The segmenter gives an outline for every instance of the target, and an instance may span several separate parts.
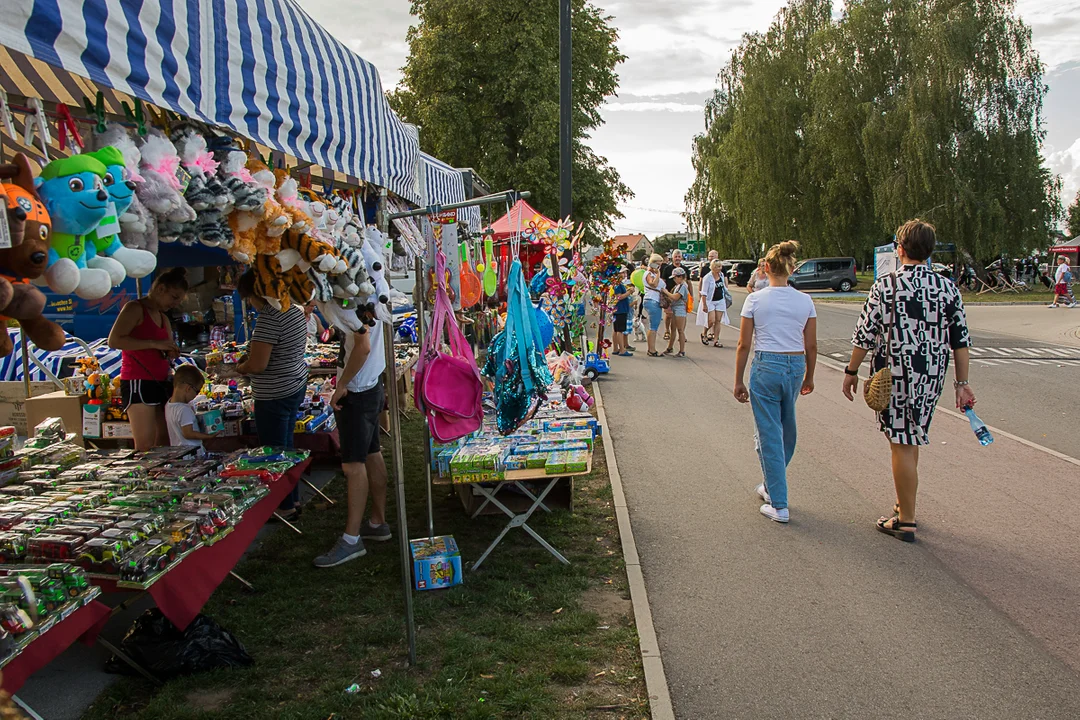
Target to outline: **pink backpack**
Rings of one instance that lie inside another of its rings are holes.
[[[414,403],[427,417],[431,434],[439,443],[447,443],[465,436],[480,428],[483,419],[482,402],[483,387],[471,347],[458,326],[444,285],[440,281],[437,285],[434,312],[415,371]],[[437,253],[435,278],[444,278],[445,257],[441,252]],[[445,354],[440,350],[445,332],[448,337],[451,354]]]

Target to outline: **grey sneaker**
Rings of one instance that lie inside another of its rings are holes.
[[[771,505],[771,499],[765,486],[764,483],[757,485],[756,491],[760,498],[766,503]]]
[[[327,568],[337,566],[354,559],[366,555],[366,550],[361,539],[354,545],[347,543],[343,537],[339,536],[335,544],[328,553],[314,558],[314,565],[319,568]]]
[[[374,525],[369,521],[365,521],[360,532],[360,537],[367,540],[371,540],[379,542],[383,542],[391,540],[392,536],[390,528],[388,524],[384,523],[380,525]]]

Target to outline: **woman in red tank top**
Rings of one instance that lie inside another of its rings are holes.
[[[171,395],[171,360],[178,356],[178,349],[174,343],[171,326],[166,313],[184,300],[188,289],[185,269],[175,268],[156,277],[147,296],[127,303],[117,318],[108,338],[109,347],[122,351],[121,392],[131,425],[136,451],[169,444],[165,413],[165,406]]]

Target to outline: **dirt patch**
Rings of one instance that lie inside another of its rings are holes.
[[[592,587],[585,591],[582,597],[582,606],[587,611],[594,612],[604,621],[610,623],[621,621],[630,621],[632,617],[632,604],[630,600],[625,598],[614,588],[609,586]]]
[[[185,698],[188,704],[194,709],[206,712],[214,712],[222,710],[227,703],[231,700],[232,694],[232,690],[226,689],[203,691],[194,691],[188,694]]]

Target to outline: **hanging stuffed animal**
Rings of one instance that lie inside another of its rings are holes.
[[[299,197],[299,188],[296,180],[288,176],[287,172],[283,170],[278,170],[274,172],[278,181],[276,196],[291,219],[290,230],[302,233],[306,233],[313,225],[313,221],[306,211],[305,204]]]
[[[316,289],[314,283],[307,270],[303,270],[298,267],[295,267],[285,272],[284,279],[290,299],[297,304],[304,305],[312,301],[316,293]]]
[[[3,188],[0,188],[3,198],[12,248],[19,245],[23,241],[25,222],[31,209],[29,202],[24,200],[22,202],[11,199]],[[32,190],[33,170],[26,155],[17,153],[12,164],[0,165],[0,176],[7,178],[30,177],[30,190]]]
[[[255,293],[265,299],[271,306],[280,311],[286,311],[291,305],[291,300],[284,273],[277,258],[273,255],[257,254],[251,270],[255,273]]]
[[[180,235],[180,243],[193,244],[197,241],[211,247],[231,248],[234,242],[233,234],[223,214],[233,200],[226,187],[217,177],[218,163],[210,151],[205,137],[192,126],[180,126],[171,135],[180,156],[181,164],[191,177],[185,196],[191,206],[197,213],[196,219],[185,226]]]
[[[330,278],[334,297],[341,298],[365,297],[375,294],[375,287],[370,281],[363,256],[341,236],[336,246],[339,255],[346,264],[346,271]]]
[[[243,150],[230,149],[214,153],[221,163],[218,170],[220,178],[233,197],[233,210],[244,212],[254,212],[261,211],[268,197],[268,190],[255,181],[251,171],[247,168],[248,156]]]
[[[107,168],[98,160],[84,154],[49,162],[35,181],[35,187],[53,221],[49,254],[49,265],[43,279],[53,291],[62,294],[74,293],[85,299],[103,298],[113,286],[107,271],[86,267],[85,237],[98,226],[108,211],[109,196],[103,183]]]
[[[384,304],[389,301],[390,289],[385,277],[383,262],[381,251],[384,236],[372,224],[365,229],[364,241],[360,248],[366,263],[369,275],[375,287],[379,303]]]
[[[49,351],[59,350],[65,343],[65,332],[55,323],[42,317],[46,299],[41,291],[25,281],[38,279],[47,270],[51,224],[47,210],[34,191],[32,171],[24,156],[16,156],[17,165],[25,164],[11,183],[3,185],[9,210],[13,205],[23,211],[23,241],[9,249],[0,249],[0,273],[23,281],[9,284],[11,296],[0,310],[3,316],[18,319],[25,334],[39,348]],[[5,331],[0,334],[0,356],[7,356],[12,351],[10,335]]]
[[[254,239],[257,253],[273,255],[280,251],[280,238],[290,227],[292,220],[286,210],[277,200],[275,194],[276,176],[258,157],[251,157],[247,164],[247,169],[252,173],[252,177],[256,184],[267,194],[267,198],[261,207],[242,215],[239,221],[241,227],[254,227],[261,223],[262,227],[258,230]]]
[[[126,247],[137,250],[144,250],[156,256],[158,244],[157,222],[153,213],[145,207],[139,197],[136,185],[136,192],[132,196],[128,208],[119,214],[120,232],[119,237],[122,244]],[[93,133],[89,145],[96,150],[111,146],[116,148],[121,152],[128,179],[138,184],[144,179],[139,170],[142,156],[139,148],[125,127],[115,123],[109,123],[103,133]]]
[[[319,272],[337,274],[346,270],[346,264],[338,258],[335,248],[331,244],[317,239],[311,235],[291,229],[281,238],[281,250],[276,255],[283,269],[287,271],[298,266],[302,271],[306,271],[308,267],[314,266]]]
[[[193,222],[198,215],[185,199],[184,194],[190,175],[180,165],[180,160],[175,147],[159,130],[151,129],[140,149],[141,159],[139,170],[142,180],[136,185],[136,193],[143,206],[156,215],[158,239],[164,242],[176,242],[184,231],[186,224]]]
[[[122,152],[112,145],[85,155],[96,158],[106,166],[105,186],[110,198],[110,209],[102,223],[91,233],[86,244],[87,266],[108,271],[114,286],[119,286],[126,277],[141,278],[150,274],[156,266],[156,258],[151,252],[123,247],[118,235],[120,230],[119,217],[123,215],[134,199],[135,182],[129,179]]]

